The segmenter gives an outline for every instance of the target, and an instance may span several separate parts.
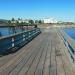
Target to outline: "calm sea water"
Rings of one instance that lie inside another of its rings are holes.
[[[13,34],[13,33],[22,32],[22,29],[21,28],[17,28],[15,29],[12,27],[1,27],[0,30],[0,37],[3,36],[7,36]]]
[[[64,29],[64,30],[71,38],[75,40],[75,28],[66,28],[68,29]]]

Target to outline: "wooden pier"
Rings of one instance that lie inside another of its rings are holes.
[[[63,41],[57,33],[58,32],[54,29],[49,29],[49,32],[48,30],[46,31],[45,29],[45,32],[43,32],[34,39],[29,43],[18,51],[18,52],[11,54],[1,57],[0,58],[0,75],[75,75],[75,70],[73,65],[71,61],[70,62],[70,57],[67,49],[63,42]]]

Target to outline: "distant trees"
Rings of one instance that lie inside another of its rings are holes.
[[[40,25],[42,22],[42,20],[39,20]]]
[[[32,25],[36,24],[37,25],[43,23],[42,20],[35,20],[35,21],[31,19],[29,20],[25,19],[27,20],[23,20],[20,18],[19,17],[16,21],[13,17],[11,20],[8,20],[8,25],[16,26],[17,25]],[[36,25],[36,27],[37,27],[37,26]]]
[[[38,24],[40,22],[37,20],[35,20],[35,23]]]
[[[11,21],[15,21],[15,19],[13,17]]]
[[[17,20],[16,25],[19,25],[19,22]]]
[[[11,25],[11,20],[8,20],[8,25]]]
[[[19,17],[18,20],[21,20]]]
[[[38,24],[42,24],[44,22],[41,20],[35,20],[35,23]]]
[[[29,20],[29,24],[34,24],[34,21],[33,20]]]
[[[11,20],[8,20],[9,25],[11,22]]]

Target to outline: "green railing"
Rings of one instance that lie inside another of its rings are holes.
[[[34,38],[39,34],[41,33],[40,29],[38,28],[36,28],[32,30],[25,31],[18,33],[5,37],[0,38],[0,52],[1,54],[4,53],[2,54],[6,53],[4,54],[12,52],[17,50],[26,44]]]

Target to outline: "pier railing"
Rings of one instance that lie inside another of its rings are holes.
[[[39,34],[41,33],[40,29],[38,28],[34,28],[34,29],[26,31],[25,31],[18,33],[5,37],[0,38],[0,53],[7,53],[17,50],[26,44]]]
[[[62,30],[60,30],[60,35],[61,35],[65,45],[67,47],[72,59],[73,59],[73,63],[75,60],[75,41],[68,35]]]

